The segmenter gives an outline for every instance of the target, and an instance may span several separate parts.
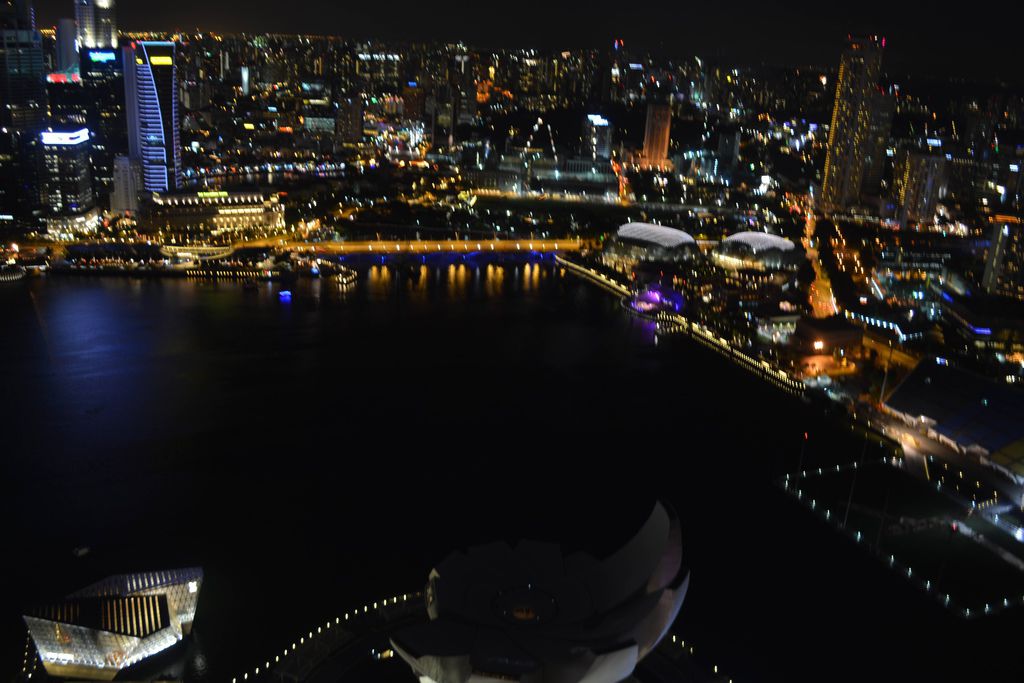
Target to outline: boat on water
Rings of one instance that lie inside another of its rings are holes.
[[[19,281],[25,278],[27,274],[26,269],[20,266],[4,266],[0,268],[0,282],[14,282]]]

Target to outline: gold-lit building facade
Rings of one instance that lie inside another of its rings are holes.
[[[204,574],[198,567],[174,570],[149,572],[112,576],[70,595],[66,599],[30,609],[23,617],[33,644],[46,673],[52,677],[97,680],[111,680],[121,671],[173,646],[191,631]]]
[[[161,243],[182,245],[195,244],[229,244],[236,241],[269,237],[282,233],[285,229],[284,205],[276,192],[266,195],[260,192],[232,192],[215,190],[184,193],[154,193],[144,204],[139,223],[140,230],[149,234],[155,234]]]
[[[833,112],[830,125],[821,195],[822,208],[831,211],[845,208],[858,201],[866,175],[870,168],[877,141],[873,136],[874,108],[881,106],[878,88],[884,44],[884,38],[872,36],[867,38],[851,38],[848,48],[842,55],[837,80]]]

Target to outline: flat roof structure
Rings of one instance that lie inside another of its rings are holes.
[[[905,420],[927,425],[949,444],[962,450],[981,448],[993,463],[1024,477],[1024,391],[952,366],[940,359],[921,362],[897,388],[885,403],[886,408],[901,415]]]

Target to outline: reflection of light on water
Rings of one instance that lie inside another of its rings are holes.
[[[429,282],[428,277],[430,269],[422,263],[417,270],[410,270],[406,275],[406,289],[409,293],[411,300],[418,301],[422,301],[426,300],[429,287]]]
[[[378,290],[385,289],[391,284],[392,274],[388,266],[384,265],[375,265],[370,268],[368,275],[368,281],[371,289]]]

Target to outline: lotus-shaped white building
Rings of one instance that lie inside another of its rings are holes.
[[[637,664],[659,643],[678,614],[689,583],[689,572],[683,567],[679,521],[664,505],[658,503],[636,535],[609,557],[600,560],[586,553],[565,554],[557,544],[524,540],[513,548],[504,542],[485,545],[450,554],[430,574],[425,594],[430,621],[403,628],[391,636],[392,646],[424,683],[475,683],[519,681],[531,683],[616,683],[630,676]]]

